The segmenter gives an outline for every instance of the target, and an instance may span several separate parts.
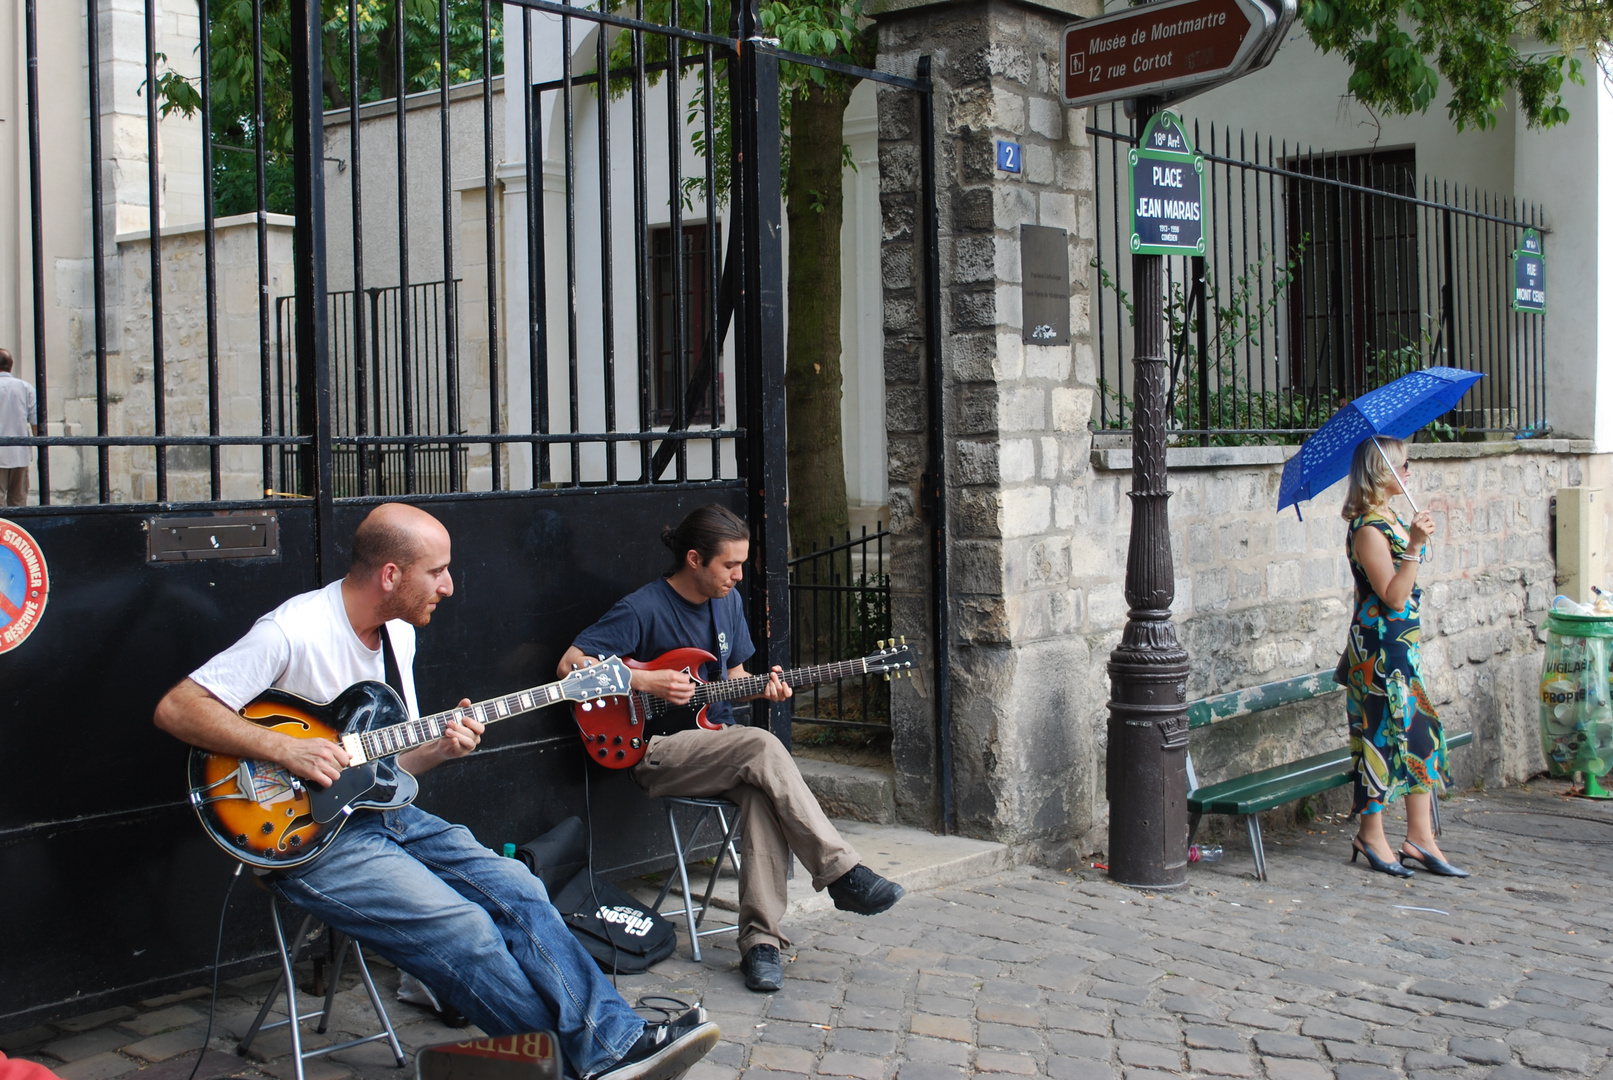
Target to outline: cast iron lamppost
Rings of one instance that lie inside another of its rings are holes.
[[[1186,883],[1187,827],[1185,754],[1188,734],[1184,700],[1189,657],[1177,640],[1169,610],[1174,597],[1174,572],[1169,533],[1166,452],[1168,372],[1163,311],[1163,255],[1134,254],[1132,283],[1135,308],[1132,516],[1124,591],[1129,610],[1120,645],[1111,652],[1106,792],[1110,805],[1109,852],[1110,877],[1123,884],[1156,888],[1173,888]],[[1138,99],[1134,127],[1140,134],[1157,110],[1155,101]]]

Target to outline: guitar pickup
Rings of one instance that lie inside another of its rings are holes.
[[[348,768],[364,764],[369,760],[363,749],[360,736],[355,734],[348,734],[341,737],[340,744],[349,756]]]

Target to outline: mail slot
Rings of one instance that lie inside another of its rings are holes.
[[[273,512],[242,512],[193,517],[155,517],[147,520],[148,542],[148,562],[165,562],[224,558],[237,560],[278,556],[278,522]]]

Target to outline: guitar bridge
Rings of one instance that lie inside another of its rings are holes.
[[[280,766],[243,758],[236,771],[236,780],[239,790],[256,803],[266,806],[298,798],[303,792],[302,781]]]

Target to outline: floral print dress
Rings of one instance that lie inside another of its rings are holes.
[[[1447,783],[1447,747],[1442,725],[1425,691],[1420,668],[1420,588],[1413,589],[1404,609],[1394,612],[1378,597],[1354,553],[1354,538],[1361,528],[1375,528],[1383,534],[1396,558],[1405,552],[1406,525],[1395,515],[1393,526],[1385,511],[1374,509],[1350,521],[1347,552],[1354,580],[1354,609],[1346,650],[1348,672],[1347,699],[1351,751],[1355,768],[1354,813],[1378,813],[1406,793],[1439,793]]]

